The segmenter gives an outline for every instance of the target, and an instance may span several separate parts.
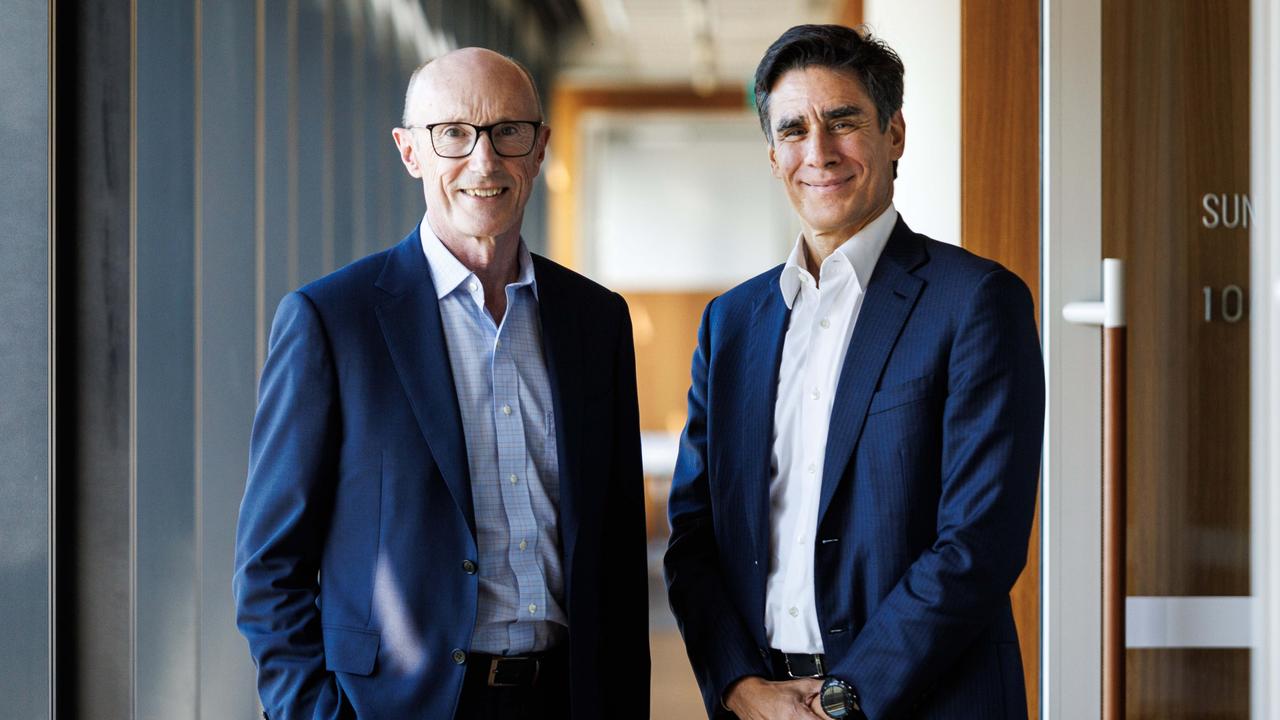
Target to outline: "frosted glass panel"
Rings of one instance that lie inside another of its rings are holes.
[[[784,261],[799,231],[781,185],[769,171],[766,141],[752,112],[734,116],[600,114],[586,121],[584,157],[589,158],[583,190],[583,250],[589,275],[608,286],[628,290],[669,290],[726,288]]]

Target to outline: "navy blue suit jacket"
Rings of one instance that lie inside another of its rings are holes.
[[[871,277],[841,373],[831,415],[814,550],[816,604],[829,673],[855,686],[869,718],[1024,718],[1026,711],[1022,668],[1008,594],[1025,563],[1041,453],[1044,395],[1043,372],[1032,302],[1024,283],[997,264],[913,232],[899,219]],[[744,675],[769,676],[764,618],[770,542],[769,489],[773,417],[781,352],[789,314],[778,287],[781,265],[730,290],[705,308],[693,363],[686,424],[669,503],[672,534],[665,561],[669,593],[710,717],[732,717],[721,705],[725,689]]]
[[[464,571],[463,562],[478,557],[465,442],[435,290],[416,230],[395,247],[365,258],[284,298],[275,316],[253,430],[250,467],[237,533],[235,591],[238,624],[257,664],[260,697],[272,720],[358,717],[362,720],[449,719],[455,712],[464,672],[454,650],[468,650],[477,612],[477,576]],[[560,474],[560,525],[573,718],[648,717],[649,672],[645,530],[632,333],[623,298],[543,258],[534,256],[542,334],[554,405]],[[605,690],[627,697],[626,708],[605,710]]]

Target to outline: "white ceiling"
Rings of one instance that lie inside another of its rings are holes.
[[[786,29],[799,23],[830,22],[844,3],[840,0],[579,0],[588,30],[564,48],[562,76],[571,81],[618,84],[689,83],[708,85],[713,81],[723,85],[746,86],[766,48]]]

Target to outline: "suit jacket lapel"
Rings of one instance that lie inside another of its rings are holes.
[[[877,264],[867,288],[838,382],[830,419],[823,474],[818,519],[819,527],[861,435],[870,401],[888,358],[925,282],[910,272],[928,258],[922,240],[899,218]]]
[[[537,284],[539,315],[541,323],[543,349],[554,406],[558,465],[560,506],[559,521],[567,572],[571,572],[573,555],[582,515],[578,507],[595,507],[590,503],[584,503],[580,495],[587,490],[581,481],[579,462],[582,452],[582,424],[584,400],[581,380],[584,369],[584,348],[577,305],[564,294],[564,287],[554,281],[554,268],[543,258],[534,254],[533,259]]]
[[[476,532],[463,428],[436,293],[417,229],[392,250],[376,285],[394,297],[376,308],[377,316],[395,368],[426,442],[457,505],[464,515],[473,538]]]
[[[775,276],[756,303],[745,353],[737,360],[744,366],[739,397],[742,404],[740,412],[723,415],[730,423],[740,423],[742,448],[745,452],[741,467],[735,469],[730,482],[740,483],[743,500],[747,505],[744,515],[758,558],[769,558],[770,522],[769,487],[775,407],[781,358],[790,311],[783,299]]]

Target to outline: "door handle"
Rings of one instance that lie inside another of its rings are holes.
[[[1099,301],[1078,301],[1065,304],[1062,309],[1063,319],[1072,324],[1095,326],[1110,328],[1124,327],[1126,323],[1124,297],[1124,260],[1106,257],[1103,261],[1103,298]]]

